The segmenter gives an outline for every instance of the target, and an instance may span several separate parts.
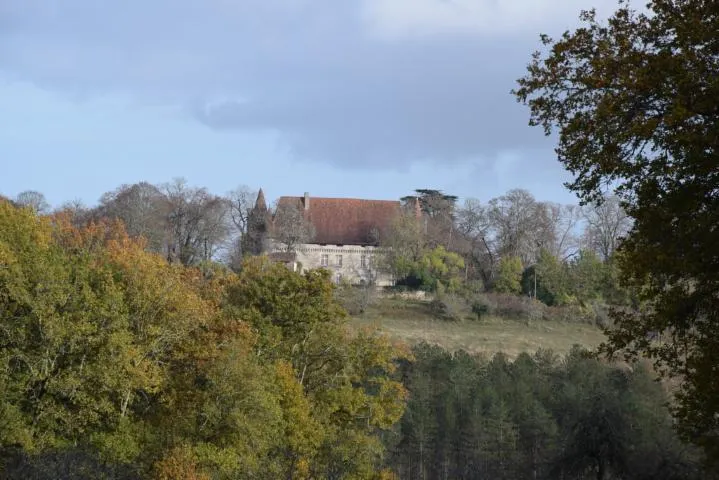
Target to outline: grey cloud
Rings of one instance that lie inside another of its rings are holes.
[[[508,32],[503,36],[459,35],[428,36],[389,40],[371,37],[362,24],[360,0],[245,0],[129,0],[109,3],[92,0],[12,0],[2,13],[11,28],[0,34],[0,70],[50,89],[72,92],[129,94],[144,101],[183,105],[192,116],[212,129],[275,130],[297,156],[346,166],[371,165],[407,165],[416,160],[459,161],[464,159],[495,156],[502,150],[530,149],[545,144],[541,132],[527,128],[527,112],[508,94],[537,43],[536,36]]]

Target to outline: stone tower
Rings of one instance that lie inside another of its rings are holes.
[[[263,190],[260,189],[254,206],[248,216],[248,230],[243,247],[243,252],[250,255],[259,255],[267,251],[269,244],[269,233],[271,218],[271,213],[267,206]]]

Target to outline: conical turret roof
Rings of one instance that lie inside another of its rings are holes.
[[[267,206],[263,190],[260,187],[258,194],[255,204],[255,208],[257,209],[266,210]]]

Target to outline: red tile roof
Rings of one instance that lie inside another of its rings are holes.
[[[387,233],[393,220],[401,211],[400,201],[309,197],[309,208],[305,211],[305,197],[280,197],[278,205],[291,205],[305,212],[305,216],[311,223],[316,231],[312,243],[323,244],[362,245],[376,245],[378,239],[374,232],[378,233],[381,240]]]

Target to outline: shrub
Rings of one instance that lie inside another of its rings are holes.
[[[441,295],[437,295],[430,303],[430,309],[437,318],[444,320],[456,321],[464,319],[467,309],[467,302],[460,296],[453,294],[445,294]]]
[[[471,304],[471,309],[472,313],[476,316],[477,320],[481,320],[482,316],[490,315],[494,314],[496,310],[496,304],[489,295],[481,294],[475,296]]]
[[[523,319],[536,320],[542,317],[545,308],[543,304],[528,297],[504,294],[495,294],[494,297],[496,304],[495,313],[500,316],[518,319]]]
[[[364,313],[368,307],[375,303],[378,295],[376,289],[372,286],[353,286],[343,282],[335,291],[335,298],[350,315],[358,315]]]
[[[594,314],[594,323],[598,326],[602,328],[608,328],[612,326],[612,320],[609,314],[610,312],[610,307],[602,302],[596,301],[591,304]]]

